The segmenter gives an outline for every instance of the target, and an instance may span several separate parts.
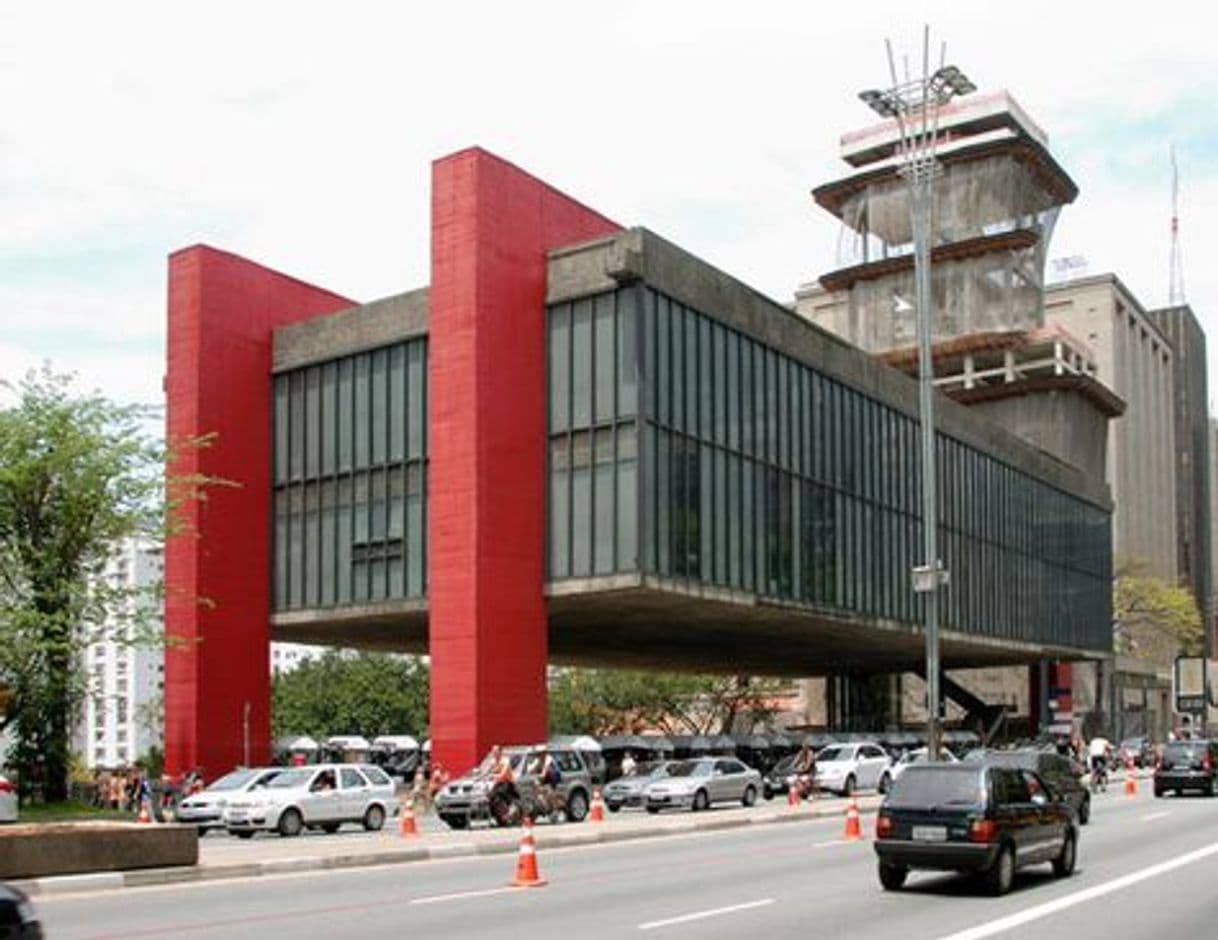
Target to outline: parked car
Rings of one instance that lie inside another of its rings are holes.
[[[0,774],[0,823],[16,822],[18,818],[18,795],[15,786],[6,778]]]
[[[474,770],[447,785],[437,794],[435,805],[437,814],[451,829],[466,829],[472,821],[482,820],[505,826],[521,816],[519,812],[508,812],[496,815],[491,812],[490,796],[494,787],[492,758],[489,754]],[[565,816],[568,821],[579,822],[585,820],[590,804],[591,776],[579,752],[571,748],[548,745],[547,750],[557,764],[561,777],[556,793],[565,806]],[[503,747],[503,754],[512,768],[517,799],[526,804],[532,804],[537,779],[526,771],[529,757],[537,751],[537,746]]]
[[[906,751],[881,773],[877,786],[877,791],[881,794],[886,793],[894,780],[898,779],[905,770],[915,763],[926,762],[929,754],[929,748],[924,747]],[[945,748],[941,748],[940,755],[941,760],[948,763],[955,763],[959,760],[951,751]]]
[[[875,742],[853,742],[828,745],[816,754],[816,785],[818,789],[831,791],[847,797],[859,789],[873,789],[877,787],[884,771],[889,767],[891,760],[888,754]]]
[[[717,802],[739,802],[746,806],[752,806],[762,785],[760,773],[734,758],[699,758],[672,763],[667,769],[667,776],[648,785],[645,792],[647,811],[653,814],[667,808],[688,808],[698,812]]]
[[[1170,791],[1180,794],[1188,790],[1197,790],[1208,796],[1215,795],[1215,777],[1218,766],[1218,741],[1200,739],[1169,742],[1164,745],[1155,768],[1153,780],[1154,796],[1159,797]]]
[[[1133,737],[1121,741],[1117,751],[1117,759],[1123,767],[1131,759],[1137,768],[1152,767],[1156,759],[1156,751],[1152,742],[1147,737]]]
[[[282,772],[283,768],[238,768],[221,777],[199,792],[183,799],[178,804],[175,817],[178,822],[196,825],[202,833],[212,828],[223,828],[225,824],[222,816],[224,807],[231,798],[263,788],[269,781]]]
[[[372,740],[369,750],[369,760],[378,766],[391,776],[395,776],[407,782],[412,779],[421,758],[421,749],[419,743],[414,737],[407,735],[381,735]]]
[[[641,808],[645,803],[645,792],[648,785],[667,776],[671,761],[640,762],[631,774],[617,778],[606,786],[602,792],[606,808],[611,812],[617,812],[624,807]]]
[[[5,938],[13,937],[17,940],[42,940],[44,933],[33,906],[26,894],[15,886],[0,883],[0,937]]]
[[[1084,781],[1087,777],[1086,769],[1071,758],[1051,750],[1042,750],[1034,748],[1021,748],[1010,750],[975,750],[966,755],[966,761],[995,764],[1031,770],[1047,783],[1054,794],[1063,798],[1075,810],[1080,826],[1089,823],[1091,794]]]
[[[927,762],[913,765],[894,782],[877,815],[875,847],[879,879],[884,890],[900,890],[911,869],[958,871],[980,875],[989,891],[997,896],[1010,890],[1016,869],[1035,864],[1050,863],[1056,876],[1065,877],[1073,873],[1077,855],[1078,831],[1074,809],[1062,798],[1055,796],[1043,780],[1030,770],[984,762]]]
[[[396,812],[395,787],[390,777],[374,765],[322,764],[282,770],[263,787],[229,799],[222,813],[224,823],[229,832],[247,838],[259,830],[276,831],[287,837],[299,835],[306,827],[334,833],[345,822],[361,823],[368,832],[381,829],[387,816]]]

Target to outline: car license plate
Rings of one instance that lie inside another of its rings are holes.
[[[946,827],[940,826],[916,826],[912,828],[912,839],[915,841],[946,841],[947,835]]]

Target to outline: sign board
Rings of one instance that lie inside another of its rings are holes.
[[[1209,689],[1207,678],[1207,661],[1202,657],[1189,657],[1181,656],[1176,658],[1173,671],[1173,695],[1176,712],[1189,713],[1203,712],[1207,704]]]

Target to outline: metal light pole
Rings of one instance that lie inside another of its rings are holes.
[[[933,182],[938,170],[935,158],[940,107],[953,97],[975,91],[975,86],[957,67],[944,64],[946,46],[941,47],[940,68],[930,73],[928,26],[924,29],[922,78],[899,80],[890,42],[886,42],[892,85],[889,89],[863,91],[859,97],[882,117],[896,120],[900,135],[901,174],[906,182],[909,196],[914,254],[916,305],[919,353],[919,395],[924,563],[912,569],[913,590],[926,596],[925,623],[928,751],[931,759],[937,759],[940,751],[940,721],[939,590],[947,581],[947,572],[937,554],[937,490],[933,404],[934,397],[932,346],[933,322],[931,274]]]

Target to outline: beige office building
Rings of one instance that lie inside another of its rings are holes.
[[[1150,573],[1174,582],[1178,575],[1173,392],[1173,353],[1170,345],[1126,286],[1112,273],[1075,279],[1049,286],[1045,294],[1045,321],[1055,323],[1086,344],[1092,354],[1098,380],[1126,402],[1125,414],[1111,421],[1108,443],[1107,474],[1115,506],[1113,518],[1113,552],[1117,564],[1134,563],[1145,566]]]

